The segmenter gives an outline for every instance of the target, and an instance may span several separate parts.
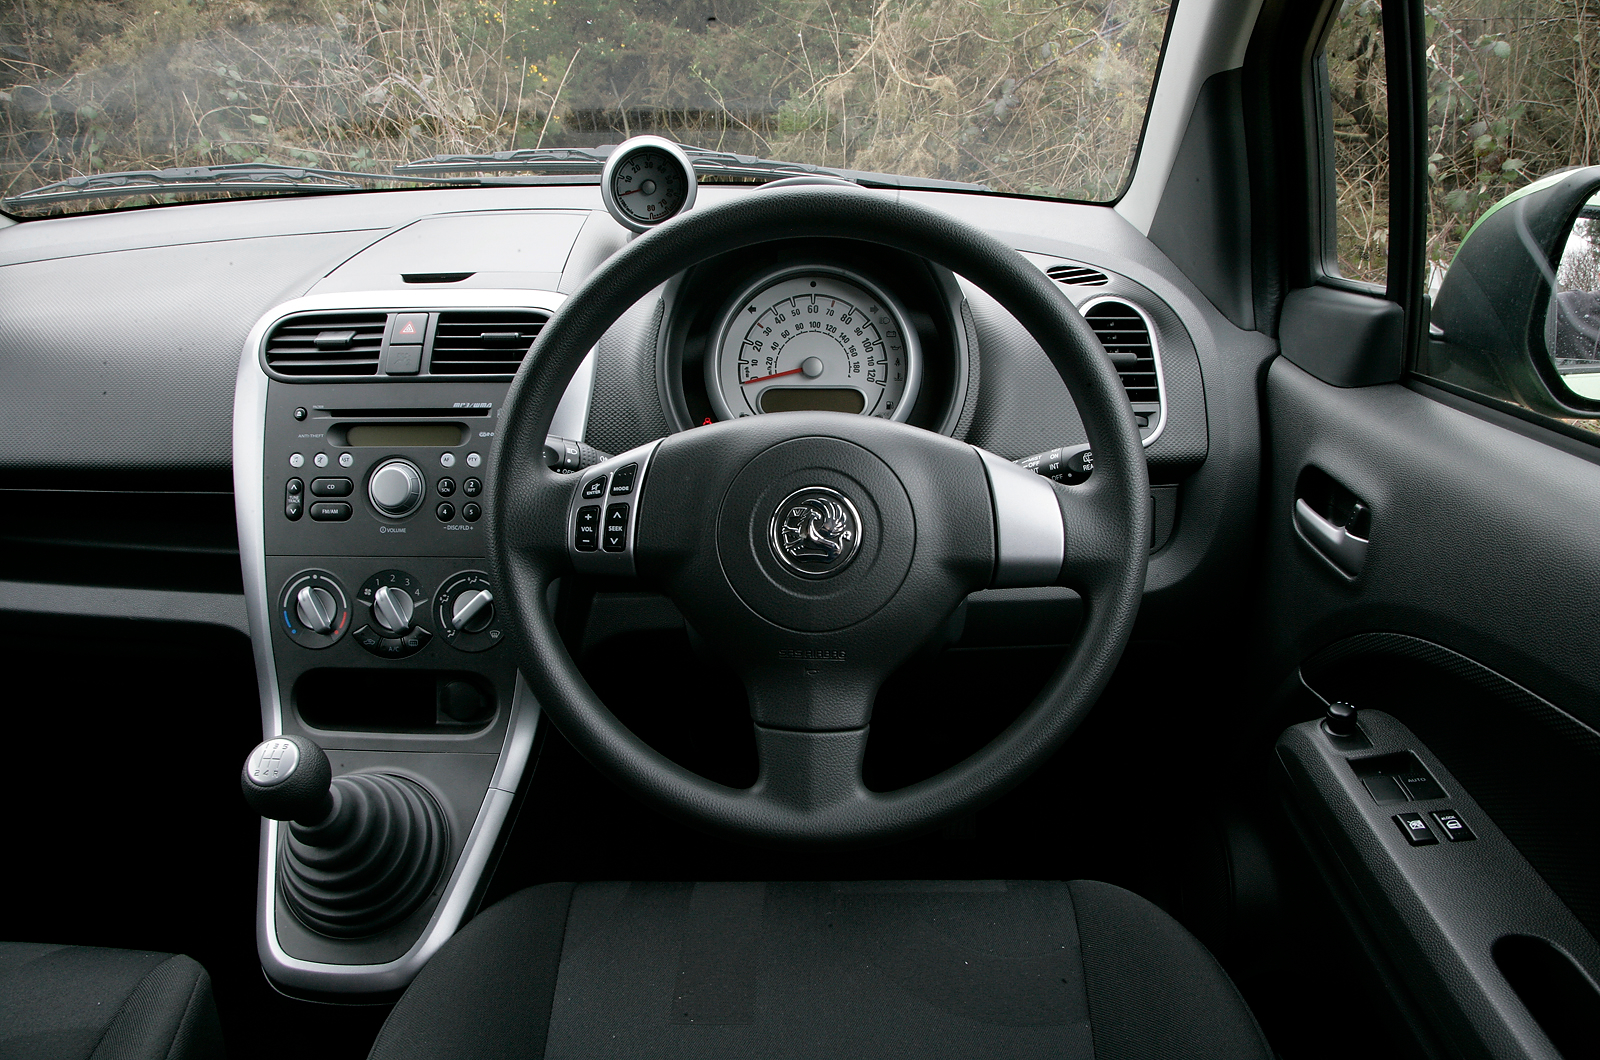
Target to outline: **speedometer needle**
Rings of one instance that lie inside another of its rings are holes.
[[[750,379],[742,380],[742,386],[800,373],[804,370],[802,366],[797,368]]]

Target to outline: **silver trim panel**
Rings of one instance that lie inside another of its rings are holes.
[[[1054,489],[1048,480],[993,453],[974,447],[983,462],[990,486],[996,528],[996,563],[991,588],[1007,588],[1052,585],[1059,575],[1065,559],[1065,527]]]
[[[11,581],[0,581],[0,611],[181,622],[220,626],[246,634],[250,632],[245,597],[237,594],[87,586]]]

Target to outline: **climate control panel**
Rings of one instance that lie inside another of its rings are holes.
[[[323,650],[338,644],[348,634],[353,642],[378,658],[402,660],[423,651],[438,635],[450,648],[469,653],[487,652],[503,640],[502,618],[488,574],[480,570],[458,570],[434,584],[402,568],[386,568],[369,575],[352,595],[336,575],[324,569],[300,570],[287,579],[279,595],[279,616],[285,635],[302,649]]]

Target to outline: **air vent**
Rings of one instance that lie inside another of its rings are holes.
[[[433,375],[487,375],[509,377],[514,374],[548,318],[544,313],[504,311],[455,311],[441,313],[435,334],[430,370]]]
[[[275,327],[267,339],[265,357],[269,368],[285,376],[302,377],[372,376],[377,373],[382,339],[387,321],[387,313],[362,313],[325,314],[291,317]]]
[[[1061,264],[1046,269],[1047,276],[1066,286],[1091,287],[1104,286],[1109,280],[1105,273],[1085,266]]]
[[[1141,314],[1132,306],[1124,302],[1108,300],[1095,304],[1084,313],[1085,318],[1108,352],[1131,400],[1135,405],[1160,402],[1160,395],[1155,355],[1149,328]]]

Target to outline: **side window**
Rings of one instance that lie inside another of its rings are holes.
[[[1481,0],[1442,0],[1425,5],[1428,172],[1426,248],[1429,294],[1433,300],[1432,338],[1418,356],[1417,374],[1514,413],[1600,442],[1600,294],[1596,280],[1596,238],[1600,236],[1600,171],[1586,169],[1600,162],[1600,97],[1594,65],[1600,30],[1600,8],[1536,0],[1514,6]]]
[[[1377,0],[1345,0],[1335,16],[1324,47],[1327,78],[1335,198],[1333,224],[1334,263],[1344,278],[1379,285],[1386,284],[1389,240],[1389,175],[1388,104],[1381,3]]]

